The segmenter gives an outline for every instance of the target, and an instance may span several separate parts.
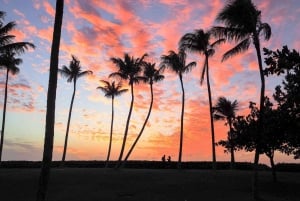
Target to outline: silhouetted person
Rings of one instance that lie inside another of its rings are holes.
[[[162,157],[162,162],[166,162],[166,156],[164,154]]]
[[[170,164],[171,160],[171,156],[168,156],[167,162],[168,161]]]

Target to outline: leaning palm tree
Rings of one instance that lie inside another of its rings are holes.
[[[179,52],[177,53],[171,50],[168,55],[162,55],[161,58],[161,67],[162,69],[169,68],[179,76],[182,92],[182,103],[181,118],[180,137],[179,154],[177,168],[181,169],[182,152],[183,136],[183,132],[184,114],[185,94],[182,77],[183,73],[187,73],[191,71],[193,67],[195,67],[197,62],[193,62],[186,64],[186,54],[184,50],[179,50]]]
[[[128,152],[123,162],[123,166],[124,166],[129,157],[132,152],[138,141],[142,135],[151,113],[153,104],[153,84],[164,79],[164,75],[161,74],[161,67],[160,69],[156,69],[155,66],[156,64],[154,63],[146,62],[142,65],[144,66],[143,74],[144,80],[142,80],[146,83],[149,83],[150,86],[151,100],[149,108],[148,113],[145,120],[143,125],[136,139],[131,147]]]
[[[215,120],[226,120],[226,125],[228,125],[229,126],[228,139],[230,145],[231,161],[231,168],[234,168],[235,159],[234,155],[234,151],[233,132],[233,126],[232,124],[235,117],[236,116],[235,113],[237,111],[238,107],[238,102],[235,100],[232,102],[224,97],[219,97],[215,106],[213,107],[214,117]]]
[[[261,83],[260,98],[260,109],[259,138],[261,138],[263,127],[262,122],[263,122],[265,89],[265,80],[263,72],[262,60],[260,46],[260,36],[262,36],[264,40],[269,40],[271,36],[271,28],[269,24],[261,22],[261,11],[257,9],[257,8],[251,0],[230,0],[217,16],[216,21],[225,23],[225,27],[219,26],[212,28],[212,33],[217,37],[223,37],[230,41],[234,41],[238,43],[235,47],[225,53],[222,60],[225,60],[235,55],[245,51],[249,48],[252,42],[256,51],[258,62],[258,66],[260,74]],[[258,173],[258,166],[260,150],[260,146],[259,143],[255,150],[254,167],[254,181],[253,185],[254,191],[254,198],[256,199],[258,195],[257,187]],[[261,140],[258,139],[258,143]]]
[[[72,59],[70,62],[69,67],[65,66],[66,65],[62,66],[62,69],[58,69],[58,71],[62,76],[67,78],[67,82],[73,82],[73,92],[69,110],[67,126],[65,138],[64,147],[62,158],[62,165],[64,164],[65,160],[67,147],[69,131],[71,117],[73,104],[76,90],[76,87],[77,79],[81,77],[85,76],[89,74],[92,74],[92,71],[82,71],[82,66],[81,68],[80,61],[73,55],[72,54]]]
[[[122,85],[120,82],[116,84],[115,85],[115,81],[111,82],[111,83],[107,81],[103,80],[99,80],[104,84],[104,86],[100,86],[96,88],[99,89],[104,92],[106,98],[107,97],[112,99],[112,101],[111,124],[110,133],[110,137],[108,151],[105,167],[108,167],[108,165],[110,157],[112,142],[113,127],[114,121],[114,100],[115,96],[118,96],[128,91],[128,89],[122,89]]]
[[[22,59],[20,58],[15,58],[15,53],[9,52],[4,53],[6,54],[1,54],[0,57],[0,69],[6,69],[6,73],[5,90],[4,96],[3,111],[1,135],[0,148],[0,165],[1,163],[4,138],[5,122],[6,113],[7,97],[8,82],[9,74],[10,73],[14,75],[18,73],[20,68],[16,67],[22,63]]]
[[[45,201],[46,197],[50,175],[50,171],[52,159],[53,149],[54,132],[55,118],[55,102],[56,98],[57,78],[58,64],[61,33],[62,22],[63,18],[64,0],[57,0],[56,3],[55,17],[53,33],[51,50],[50,61],[50,67],[47,98],[47,103],[45,133],[44,146],[42,164],[41,170],[39,178],[39,185],[38,185],[36,201]]]
[[[128,133],[130,120],[133,107],[134,99],[134,93],[133,86],[134,84],[138,84],[143,78],[139,75],[142,70],[141,66],[144,62],[144,58],[148,55],[144,54],[141,58],[138,58],[130,57],[128,53],[124,53],[124,60],[120,58],[112,57],[111,60],[118,68],[118,71],[110,74],[109,77],[116,77],[120,78],[124,80],[128,80],[129,82],[131,94],[131,102],[124,133],[122,145],[119,157],[116,165],[115,168],[119,168],[121,164],[122,159],[124,152],[127,137]]]
[[[210,84],[209,75],[209,67],[208,58],[214,55],[215,52],[214,47],[226,41],[224,40],[226,39],[219,39],[211,43],[210,44],[211,34],[208,30],[208,32],[204,32],[202,29],[198,29],[191,33],[188,33],[183,36],[182,37],[179,42],[179,47],[182,49],[197,53],[204,54],[205,58],[205,59],[200,80],[200,84],[202,85],[204,78],[204,77],[206,73],[206,78],[208,94],[209,103],[210,117],[210,121],[212,140],[212,166],[215,171],[216,168],[216,162],[215,141],[215,137],[213,120],[212,111],[212,101]]]

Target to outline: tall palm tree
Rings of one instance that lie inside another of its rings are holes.
[[[0,162],[1,164],[2,157],[3,141],[5,125],[6,104],[7,96],[7,86],[9,70],[13,74],[18,72],[20,70],[16,67],[23,61],[21,59],[17,58],[15,58],[15,55],[19,55],[23,53],[30,48],[35,48],[34,44],[27,42],[14,42],[15,35],[8,34],[16,27],[16,23],[14,22],[10,22],[6,24],[4,24],[3,19],[4,21],[5,12],[1,11],[0,12],[0,64],[1,68],[6,68],[7,71],[6,80],[5,97],[3,111],[2,128],[1,132],[0,153]]]
[[[70,62],[69,67],[65,66],[66,65],[62,66],[62,69],[58,69],[58,72],[63,76],[67,78],[67,82],[73,82],[73,92],[72,96],[69,110],[67,126],[65,140],[64,144],[64,148],[62,158],[62,165],[64,164],[65,160],[67,147],[69,131],[71,117],[74,99],[76,91],[76,87],[77,79],[81,77],[85,76],[89,74],[92,74],[92,71],[82,71],[82,66],[81,68],[80,61],[73,55],[72,54],[72,59]]]
[[[108,167],[108,165],[110,157],[112,142],[113,127],[114,121],[114,100],[115,96],[118,96],[128,91],[128,89],[122,89],[122,85],[120,82],[116,84],[115,85],[115,81],[111,82],[111,83],[107,81],[103,80],[99,80],[104,84],[104,86],[100,86],[96,88],[99,89],[103,91],[106,97],[111,98],[112,100],[111,124],[110,133],[110,137],[108,151],[105,168],[106,167]]]
[[[155,66],[156,64],[154,63],[146,62],[142,65],[144,66],[143,74],[144,80],[142,80],[146,83],[149,83],[150,86],[151,100],[149,108],[148,113],[145,120],[143,125],[136,139],[131,147],[128,152],[123,162],[123,166],[124,166],[129,157],[132,152],[138,141],[142,135],[145,127],[147,123],[151,113],[153,104],[153,84],[164,79],[164,75],[161,74],[161,67],[160,69],[156,69]]]
[[[6,69],[6,75],[5,90],[4,97],[3,112],[2,123],[1,132],[0,151],[0,163],[1,165],[2,158],[2,154],[4,138],[5,122],[6,113],[7,97],[8,82],[9,74],[10,73],[14,75],[18,73],[20,68],[16,67],[22,63],[22,59],[18,58],[15,58],[15,53],[11,52],[6,52],[5,54],[1,54],[0,57],[0,69]]]
[[[216,21],[223,22],[226,26],[217,26],[212,29],[213,34],[217,37],[223,37],[230,41],[234,41],[238,43],[235,47],[228,51],[223,55],[223,61],[235,55],[245,51],[249,48],[251,43],[253,43],[257,54],[258,66],[260,74],[261,85],[260,96],[260,130],[258,134],[262,136],[262,126],[264,110],[265,84],[265,80],[263,72],[262,60],[260,46],[260,36],[262,36],[264,40],[269,40],[271,36],[271,28],[269,24],[261,22],[261,11],[257,9],[257,8],[251,0],[230,0],[225,6],[217,16]],[[256,199],[258,195],[257,187],[258,173],[258,166],[260,150],[260,146],[258,142],[255,152],[254,165],[254,181],[253,185],[254,191],[254,198]]]
[[[162,55],[161,58],[161,67],[162,69],[169,68],[175,73],[179,76],[182,92],[182,101],[181,118],[180,137],[179,154],[177,168],[180,169],[181,167],[182,154],[183,134],[184,113],[185,98],[185,94],[182,77],[183,73],[187,73],[191,71],[193,67],[197,66],[196,65],[196,62],[191,62],[187,64],[186,63],[186,54],[184,50],[179,50],[179,52],[177,53],[171,50],[168,55]]]
[[[131,115],[133,107],[134,99],[134,93],[133,86],[134,84],[138,84],[143,78],[139,75],[142,70],[141,66],[144,62],[144,58],[148,55],[144,54],[141,58],[138,58],[130,57],[128,53],[124,53],[124,60],[121,58],[112,57],[111,60],[118,68],[118,71],[110,74],[109,77],[116,77],[120,78],[124,80],[128,80],[129,82],[131,94],[131,102],[129,111],[126,123],[121,150],[120,153],[117,164],[116,164],[115,168],[119,168],[120,167],[126,143]]]
[[[198,29],[191,33],[188,33],[181,37],[180,41],[179,42],[179,47],[182,49],[197,53],[204,54],[205,58],[205,59],[200,80],[201,85],[203,84],[205,73],[206,75],[207,86],[209,102],[210,118],[211,131],[212,139],[212,166],[215,171],[216,168],[216,162],[215,141],[215,137],[213,120],[212,111],[212,103],[211,90],[209,76],[209,67],[208,58],[214,55],[215,52],[214,47],[226,41],[222,38],[210,43],[211,36],[212,36],[210,32],[205,32],[201,29]]]
[[[46,121],[45,130],[45,135],[43,157],[41,171],[40,175],[36,201],[43,201],[46,199],[46,195],[49,181],[53,150],[54,129],[55,119],[55,105],[56,95],[57,81],[58,61],[61,33],[61,29],[63,17],[64,0],[56,0],[56,6],[55,17],[53,34],[50,61],[50,68],[48,88],[47,101]]]
[[[234,151],[233,132],[233,126],[232,124],[235,117],[236,116],[235,113],[236,112],[238,108],[238,104],[237,100],[235,100],[232,102],[224,97],[219,97],[215,106],[213,107],[214,117],[217,120],[226,120],[226,124],[229,126],[228,139],[230,144],[231,162],[231,168],[234,168],[235,159],[234,155]]]

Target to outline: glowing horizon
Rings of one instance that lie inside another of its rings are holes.
[[[111,102],[102,92],[96,89],[102,79],[107,80],[110,73],[118,69],[108,60],[112,57],[123,57],[125,51],[136,58],[146,53],[150,54],[148,60],[158,65],[160,56],[171,50],[176,50],[179,39],[184,34],[200,28],[206,30],[216,24],[214,20],[217,14],[224,6],[224,1],[220,0],[207,1],[179,0],[139,0],[135,1],[107,0],[101,1],[65,0],[59,66],[68,65],[72,54],[80,60],[84,70],[93,70],[93,75],[79,79],[73,108],[67,154],[67,160],[102,160],[106,158],[110,128]],[[18,28],[11,33],[16,36],[16,41],[30,41],[38,47],[20,56],[23,60],[19,74],[9,78],[7,114],[3,153],[3,160],[41,160],[44,136],[45,115],[50,51],[55,10],[55,1],[31,0],[25,5],[16,0],[0,0],[3,10],[6,14],[4,22],[16,21]],[[170,155],[175,162],[178,157],[181,102],[181,91],[178,77],[166,69],[164,81],[153,84],[154,94],[154,103],[151,115],[142,137],[137,145],[130,158],[136,160],[159,160],[163,154]],[[247,114],[249,101],[259,102],[260,85],[256,54],[253,46],[246,52],[229,59],[222,63],[221,58],[223,53],[233,45],[227,43],[216,48],[216,55],[209,59],[213,105],[219,96],[224,96],[231,100],[238,100],[240,109],[237,114]],[[208,102],[206,82],[200,87],[199,80],[204,57],[196,54],[188,54],[189,61],[197,61],[197,67],[188,74],[184,75],[184,85],[186,92],[184,130],[183,161],[211,161],[211,145]],[[268,0],[264,1],[252,0],[262,12],[262,21],[270,24],[273,32],[270,42],[261,40],[261,46],[274,50],[286,45],[291,49],[300,50],[300,37],[298,33],[300,26],[298,19],[300,15],[300,2],[293,0],[286,2]],[[61,159],[69,106],[73,86],[59,75],[57,90],[55,137],[53,161]],[[125,152],[128,150],[139,131],[147,114],[150,101],[149,85],[144,84],[135,85],[135,103]],[[130,102],[130,91],[115,98],[115,113],[114,136],[111,159],[115,161],[119,153]],[[223,121],[215,122],[216,142],[225,138],[228,130]],[[266,94],[271,97],[276,85],[281,84],[281,78],[266,77]],[[254,154],[240,151],[236,153],[236,161],[253,161]],[[278,154],[274,156],[276,162],[299,162],[290,156]],[[4,70],[0,71],[1,84],[0,108],[2,112],[5,76]],[[227,161],[231,155],[223,153],[223,147],[217,147],[217,161]],[[262,162],[269,163],[266,158],[262,156]],[[128,87],[126,82],[123,82],[124,88]]]

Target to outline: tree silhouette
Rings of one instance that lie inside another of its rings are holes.
[[[251,0],[230,0],[225,6],[217,16],[216,20],[225,24],[225,27],[219,26],[212,28],[212,32],[216,37],[220,37],[225,38],[230,41],[234,40],[238,43],[235,47],[225,53],[222,60],[225,60],[235,55],[247,50],[252,42],[255,48],[257,56],[260,75],[261,82],[260,99],[260,120],[263,121],[264,108],[265,78],[264,78],[262,62],[260,46],[260,36],[263,36],[264,40],[269,40],[271,36],[271,29],[270,25],[261,21],[261,11],[257,9]],[[258,167],[260,148],[260,144],[256,144],[258,145],[255,152],[254,165],[253,194],[254,199],[258,199]],[[260,128],[259,135],[262,135],[262,129],[263,125],[260,122]]]
[[[6,24],[4,24],[3,19],[4,21],[5,12],[1,11],[0,12],[0,64],[1,68],[5,68],[7,71],[6,76],[6,80],[4,100],[3,114],[2,123],[1,135],[0,150],[0,163],[1,165],[2,158],[3,142],[4,138],[5,124],[6,104],[7,96],[7,87],[8,77],[9,71],[14,74],[18,72],[20,70],[16,67],[23,61],[20,59],[15,58],[15,55],[19,55],[23,53],[30,48],[35,48],[34,44],[27,42],[14,42],[15,35],[8,34],[16,27],[16,23],[14,22],[10,22]]]
[[[57,83],[58,61],[59,52],[61,33],[61,29],[63,17],[64,0],[57,0],[56,3],[55,17],[53,33],[52,42],[50,61],[50,68],[48,88],[46,117],[45,134],[44,147],[42,165],[41,171],[39,179],[39,184],[37,192],[37,196],[36,201],[43,201],[46,199],[46,195],[48,187],[50,172],[50,168],[52,159],[53,149],[54,128],[55,120],[55,107],[56,93]]]
[[[234,149],[235,151],[234,144],[234,136],[232,124],[234,119],[236,115],[235,113],[238,108],[238,103],[236,100],[232,102],[224,97],[219,97],[216,104],[213,108],[214,114],[214,119],[219,120],[226,120],[226,124],[229,126],[228,139],[230,149],[231,157],[231,168],[234,168],[235,159],[234,154]]]
[[[215,141],[215,137],[212,110],[212,101],[210,84],[209,75],[209,65],[208,58],[214,55],[215,52],[214,47],[226,41],[224,40],[226,39],[219,39],[211,43],[210,44],[211,34],[208,30],[208,32],[204,32],[202,29],[198,29],[191,33],[188,33],[181,37],[181,38],[179,42],[179,47],[182,49],[197,53],[204,54],[205,58],[205,59],[200,80],[201,85],[203,84],[205,73],[206,75],[207,86],[209,103],[210,119],[211,130],[212,140],[212,160],[213,168],[215,171],[216,167],[216,162]]]
[[[67,78],[67,82],[73,82],[73,92],[72,96],[69,110],[67,126],[65,138],[64,147],[62,158],[62,165],[64,164],[66,155],[68,140],[69,130],[71,118],[72,111],[74,99],[75,98],[76,88],[77,79],[81,77],[85,76],[89,74],[92,74],[92,71],[82,71],[82,66],[81,68],[80,61],[73,55],[72,54],[72,59],[68,67],[64,65],[63,67],[62,65],[62,69],[58,69],[58,71],[62,76]]]
[[[171,50],[168,55],[162,55],[161,58],[161,68],[163,69],[168,68],[179,76],[182,92],[182,103],[181,118],[180,137],[179,154],[177,168],[181,169],[182,152],[183,136],[183,132],[184,114],[185,94],[182,77],[182,74],[190,72],[192,68],[196,66],[196,62],[193,62],[186,64],[186,54],[184,50],[179,50],[179,52],[177,53]]]
[[[114,100],[115,96],[119,96],[129,90],[127,89],[122,89],[122,85],[120,82],[116,84],[115,85],[115,81],[111,82],[111,83],[107,81],[103,80],[99,80],[104,84],[104,86],[100,86],[96,88],[99,89],[104,92],[106,98],[107,97],[112,99],[112,101],[111,124],[110,133],[110,137],[108,151],[105,167],[108,167],[108,165],[110,157],[112,142],[113,129],[114,119]]]
[[[138,84],[143,78],[139,75],[142,70],[141,66],[144,62],[144,58],[148,55],[144,54],[141,58],[138,58],[130,57],[128,53],[124,53],[124,60],[120,58],[112,57],[111,60],[118,68],[118,71],[110,74],[109,77],[116,77],[120,78],[124,80],[128,80],[129,82],[131,94],[131,102],[129,111],[126,123],[121,150],[120,153],[117,164],[116,164],[115,168],[119,168],[120,167],[126,143],[131,115],[133,107],[134,99],[134,93],[133,86],[134,84]]]
[[[22,63],[22,59],[18,58],[15,58],[15,53],[11,52],[7,52],[5,53],[0,55],[0,69],[6,69],[6,74],[5,89],[4,98],[3,109],[2,126],[1,133],[0,152],[0,163],[1,165],[2,158],[2,154],[4,138],[5,123],[6,111],[7,100],[7,96],[9,73],[13,74],[14,75],[18,73],[20,68],[16,67]]]
[[[153,84],[164,79],[164,77],[161,73],[161,69],[156,69],[155,67],[155,63],[145,62],[143,65],[144,69],[143,72],[144,82],[149,83],[150,87],[151,96],[151,100],[147,116],[141,129],[136,139],[131,147],[128,152],[123,162],[123,166],[124,166],[129,157],[138,141],[143,133],[145,127],[147,123],[151,113],[153,104]]]

